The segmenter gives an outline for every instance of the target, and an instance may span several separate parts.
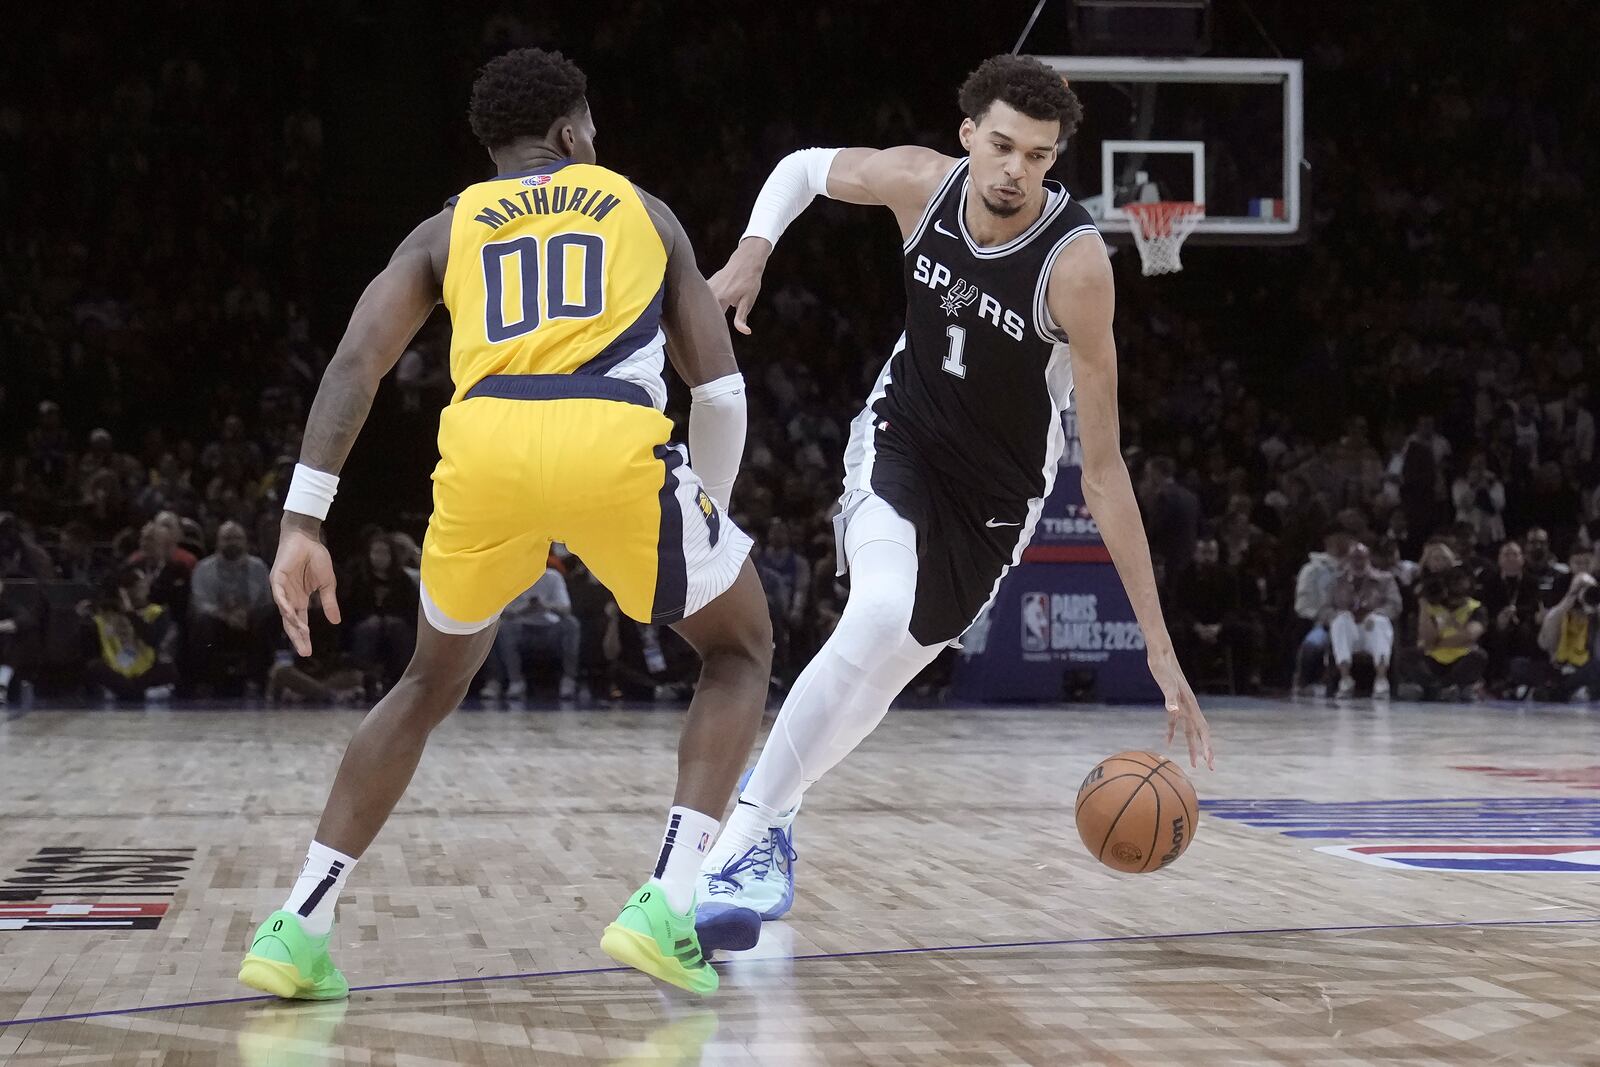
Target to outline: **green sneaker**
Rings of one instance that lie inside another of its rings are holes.
[[[715,992],[720,984],[717,973],[703,956],[695,930],[694,908],[681,915],[673,913],[660,889],[647,883],[633,894],[615,921],[608,925],[601,939],[602,950],[616,961],[688,991],[703,995]]]
[[[268,917],[257,930],[238,975],[238,980],[249,987],[287,999],[333,1000],[348,997],[349,987],[345,977],[332,963],[327,950],[331,934],[319,938],[310,936],[303,930],[298,916],[288,910],[280,910]]]

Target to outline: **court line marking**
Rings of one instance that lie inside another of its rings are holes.
[[[814,961],[893,955],[1049,947],[1255,935],[1511,927],[1600,924],[1600,916],[1564,919],[1463,921],[1428,923],[1370,924],[1300,927],[1258,928],[1021,941],[1012,942],[859,950],[733,961],[745,966],[759,963]],[[8,1027],[148,1013],[152,1012],[280,1000],[264,994],[25,1018],[0,1021],[0,1030]],[[632,971],[628,967],[612,966],[457,978],[429,979],[350,987],[351,993],[450,985],[571,977]],[[319,1003],[315,1001],[295,1001],[301,1004]]]

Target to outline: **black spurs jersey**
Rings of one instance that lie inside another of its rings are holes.
[[[1061,250],[1072,240],[1098,232],[1089,214],[1054,181],[1046,181],[1047,204],[1039,220],[1003,246],[981,247],[969,236],[964,217],[969,165],[963,159],[943,181],[905,245],[906,326],[903,346],[891,357],[871,406],[883,431],[903,440],[937,472],[991,496],[1025,500],[1044,495],[1064,443],[1059,414],[1069,403],[1073,380],[1064,337],[1053,323],[1044,304],[1048,272]]]

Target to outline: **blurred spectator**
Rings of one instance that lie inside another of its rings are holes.
[[[15,596],[8,593],[4,578],[0,576],[0,710],[8,704],[19,665],[20,653],[24,643],[38,624],[38,620],[22,604]]]
[[[395,555],[395,561],[411,580],[420,587],[421,548],[409,534],[397,532],[390,536]]]
[[[1534,526],[1527,531],[1523,540],[1526,573],[1537,589],[1539,602],[1545,608],[1552,606],[1562,598],[1570,581],[1570,573],[1566,564],[1560,562],[1552,557],[1550,535],[1543,527]]]
[[[787,684],[793,680],[805,650],[796,647],[803,639],[803,629],[809,593],[810,569],[805,559],[793,548],[788,522],[776,517],[767,526],[765,544],[758,547],[754,554],[754,561],[766,592],[774,633],[774,673]]]
[[[264,465],[260,446],[247,437],[244,420],[239,415],[230,415],[225,418],[220,439],[207,444],[200,454],[200,467],[207,473],[216,474],[226,469],[236,472],[236,477],[242,479],[253,479],[262,476]]]
[[[1387,536],[1379,539],[1372,551],[1371,565],[1376,569],[1390,573],[1395,578],[1403,593],[1407,589],[1414,583],[1419,572],[1419,564],[1413,561],[1404,560],[1400,556],[1399,543],[1393,538]]]
[[[62,529],[55,552],[55,574],[63,580],[97,586],[108,572],[113,564],[109,558],[97,551],[93,541],[92,531],[83,521],[73,520]]]
[[[1328,530],[1324,537],[1324,551],[1312,553],[1297,575],[1294,600],[1294,613],[1311,626],[1299,645],[1291,688],[1294,695],[1299,695],[1303,685],[1314,690],[1322,681],[1331,640],[1328,628],[1335,614],[1333,591],[1353,540],[1347,531],[1336,527]]]
[[[1355,684],[1352,672],[1353,656],[1358,653],[1368,654],[1374,662],[1373,698],[1384,699],[1390,695],[1388,671],[1392,657],[1396,622],[1401,614],[1402,604],[1398,585],[1392,574],[1372,568],[1370,552],[1366,545],[1356,542],[1348,551],[1342,571],[1334,586],[1332,598],[1336,613],[1329,626],[1333,656],[1339,674],[1338,697],[1353,696]]]
[[[1139,488],[1139,496],[1151,551],[1161,555],[1169,561],[1185,561],[1193,558],[1195,544],[1198,538],[1201,509],[1198,497],[1175,479],[1176,465],[1168,456],[1157,455],[1150,458],[1146,464]]]
[[[1539,631],[1538,646],[1547,656],[1543,663],[1530,657],[1520,660],[1512,678],[1514,696],[1526,695],[1529,686],[1538,699],[1588,702],[1600,697],[1600,586],[1594,578],[1594,555],[1585,551],[1573,554],[1569,562],[1572,579],[1565,594],[1546,614]]]
[[[225,522],[219,530],[216,553],[201,560],[194,572],[191,587],[190,647],[197,681],[222,691],[234,680],[241,680],[258,693],[264,687],[278,627],[278,615],[268,583],[268,567],[262,560],[249,554],[245,530],[236,522]]]
[[[1491,579],[1495,572],[1495,564],[1479,553],[1476,527],[1470,522],[1456,521],[1447,528],[1446,537],[1459,564],[1472,576],[1475,591],[1481,591],[1483,585]]]
[[[147,592],[151,601],[166,608],[172,620],[187,618],[191,570],[177,557],[178,547],[169,526],[153,519],[142,527],[139,537],[139,548],[129,556],[126,562],[140,570],[148,582]]]
[[[598,581],[579,557],[570,554],[564,562],[567,569],[566,583],[573,614],[579,625],[580,637],[579,672],[580,693],[585,690],[593,693],[610,694],[610,681],[606,674],[609,666],[604,646],[611,621],[607,609],[614,607],[614,598]]]
[[[398,680],[411,657],[415,643],[415,624],[419,603],[418,587],[395,562],[391,541],[386,533],[379,531],[368,536],[365,554],[352,569],[341,586],[343,624],[349,627],[350,651],[367,675],[371,691],[381,692]]]
[[[1441,522],[1446,495],[1443,468],[1452,451],[1450,443],[1436,432],[1434,416],[1424,415],[1418,418],[1415,430],[1390,465],[1389,473],[1398,477],[1400,499],[1410,521],[1412,531],[1430,531]]]
[[[1581,381],[1571,387],[1561,405],[1559,428],[1565,440],[1570,442],[1579,461],[1586,464],[1591,463],[1595,458],[1596,425],[1594,417],[1588,406],[1589,385]]]
[[[85,619],[85,644],[91,656],[86,668],[86,679],[91,687],[98,686],[119,700],[163,700],[170,697],[178,678],[175,662],[178,634],[171,615],[163,606],[149,602],[149,580],[139,566],[125,565],[104,584],[95,602],[82,605],[80,610]]]
[[[1256,614],[1248,610],[1241,576],[1236,569],[1221,561],[1218,540],[1204,535],[1197,542],[1193,562],[1171,578],[1169,585],[1169,626],[1180,661],[1196,686],[1214,675],[1219,666],[1227,666],[1233,688],[1249,692],[1260,687],[1259,655],[1262,639]]]
[[[502,613],[491,656],[491,678],[480,688],[479,697],[485,700],[520,700],[526,697],[528,690],[522,660],[525,654],[560,657],[561,669],[558,691],[559,699],[568,700],[576,697],[582,635],[580,623],[572,612],[572,603],[565,579],[559,570],[550,565],[533,586],[518,596]]]
[[[1481,591],[1489,628],[1482,641],[1488,655],[1487,677],[1492,684],[1506,679],[1513,663],[1520,659],[1538,659],[1541,654],[1538,637],[1543,610],[1537,583],[1527,571],[1522,547],[1515,540],[1508,540],[1499,548],[1497,572],[1483,584]]]
[[[199,561],[199,555],[204,546],[204,539],[193,520],[185,520],[172,510],[163,510],[154,515],[153,523],[166,532],[173,546],[169,558],[191,576]]]
[[[1579,516],[1579,500],[1577,487],[1568,482],[1560,465],[1554,458],[1538,465],[1534,470],[1532,480],[1525,492],[1523,509],[1525,521],[1555,532],[1565,546],[1575,531]]]
[[[25,526],[12,513],[0,512],[0,578],[18,578],[43,580],[53,575],[54,571],[49,555],[35,541]]]
[[[319,599],[313,598],[308,607],[308,625],[312,647],[312,656],[298,658],[282,637],[278,638],[280,647],[274,655],[264,696],[272,704],[303,702],[327,704],[353,703],[361,699],[365,692],[365,674],[342,650],[338,630],[322,613]]]
[[[1449,569],[1425,574],[1419,586],[1419,615],[1416,647],[1400,659],[1397,665],[1401,681],[1400,695],[1404,698],[1453,701],[1476,698],[1476,685],[1482,680],[1488,659],[1479,642],[1487,629],[1487,617],[1481,603],[1471,595],[1472,578],[1451,556]],[[1450,550],[1439,544],[1443,553]]]
[[[1466,472],[1455,480],[1452,492],[1457,521],[1470,524],[1473,529],[1473,544],[1497,543],[1504,540],[1506,533],[1503,517],[1506,501],[1505,489],[1496,475],[1490,470],[1485,453],[1477,452],[1472,455]]]
[[[1376,569],[1393,569],[1406,606],[1399,647],[1413,644],[1414,593],[1408,584],[1424,540],[1464,518],[1473,529],[1451,537],[1489,599],[1499,569],[1474,558],[1534,524],[1552,532],[1555,550],[1595,544],[1600,501],[1590,400],[1600,319],[1582,174],[1600,172],[1583,91],[1552,91],[1546,59],[1600,29],[1600,6],[1522,5],[1451,18],[1439,5],[1408,12],[1415,33],[1396,34],[1355,5],[1322,5],[1285,23],[1305,40],[1320,90],[1307,96],[1308,154],[1318,172],[1313,241],[1229,258],[1201,293],[1118,284],[1123,426],[1156,554],[1169,556],[1175,578],[1188,560],[1200,510],[1216,520],[1223,563],[1241,570],[1241,590],[1275,646],[1298,638],[1288,590],[1324,529],[1336,521],[1372,546]],[[343,321],[356,295],[322,264],[367,258],[369,226],[330,232],[322,105],[358,76],[331,61],[327,43],[300,34],[293,41],[300,77],[273,79],[282,34],[237,32],[223,47],[172,61],[169,40],[137,30],[136,8],[30,38],[15,58],[14,100],[0,109],[0,190],[15,209],[0,245],[0,510],[17,511],[56,571],[90,581],[104,573],[104,560],[126,558],[151,515],[175,511],[176,546],[204,556],[204,543],[231,519],[271,558],[276,520],[302,432],[299,422],[327,360],[313,324]],[[739,493],[746,530],[785,520],[793,552],[810,570],[803,606],[787,628],[794,663],[831,627],[844,591],[833,576],[827,513],[846,428],[880,363],[888,325],[904,309],[894,271],[879,270],[880,237],[847,212],[822,209],[765,305],[782,328],[768,332],[751,375],[749,458]],[[729,197],[748,202],[765,163],[823,127],[862,143],[938,143],[912,120],[949,108],[940,79],[901,79],[874,109],[841,109],[828,93],[797,96],[783,122],[771,123],[764,85],[730,101],[711,118],[712,137],[737,148],[724,167],[736,188],[708,179],[704,167],[656,167],[662,190],[703,248],[732,248],[739,222],[725,210]],[[374,418],[351,458],[352,486],[393,464],[421,470],[445,376],[445,315],[435,316],[374,399]],[[1420,82],[1397,93],[1387,72],[1414,68],[1428,53],[1467,55],[1486,40],[1509,41],[1466,87]],[[328,531],[342,555],[363,521],[412,524],[422,502],[403,493],[346,494],[353,517]],[[628,124],[641,167],[674,158],[663,98],[639,98]],[[475,178],[477,151],[457,114],[416,117],[461,183]],[[114,190],[108,223],[61,238],[51,205]],[[636,20],[661,19],[660,5],[596,16],[596,32],[630,56]],[[794,32],[783,10],[753,10],[739,25],[759,53]],[[501,35],[467,32],[445,65],[463,75]],[[266,138],[195,137],[248,109]],[[821,19],[847,17],[861,39],[883,5],[824,5]],[[1479,507],[1471,457],[1481,453],[1505,505]],[[1557,603],[1567,576],[1528,553],[1546,605]],[[0,553],[0,572],[47,576],[37,556]],[[443,196],[432,171],[403,176],[406,198]],[[1364,234],[1397,233],[1406,256],[1376,256]],[[1417,144],[1459,164],[1448,174],[1419,171]],[[604,625],[584,632],[586,663],[603,662]],[[1171,493],[1138,456],[1171,457]],[[963,42],[934,42],[930,70],[956,59]],[[57,70],[115,68],[115,78],[59,79]],[[1217,48],[1251,48],[1219,20]],[[718,60],[694,68],[707,85],[727,74]],[[671,12],[690,35],[712,15]],[[1515,129],[1516,138],[1470,138],[1472,128]],[[1381,565],[1385,533],[1400,544],[1392,568]],[[187,192],[181,211],[166,191],[175,174]],[[1292,647],[1274,648],[1268,663],[1288,668]],[[626,629],[643,676],[643,636]],[[409,572],[410,550],[394,542],[395,564]],[[1464,482],[1473,498],[1465,516],[1454,492]],[[418,27],[415,13],[394,16],[396,27]]]

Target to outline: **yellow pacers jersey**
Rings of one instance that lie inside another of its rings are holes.
[[[644,203],[628,178],[600,166],[560,161],[536,170],[504,175],[469,187],[456,198],[443,296],[452,318],[451,371],[457,403],[477,383],[489,375],[580,374],[621,378],[643,386],[659,408],[665,405],[665,388],[661,377],[664,343],[659,324],[667,253]]]

